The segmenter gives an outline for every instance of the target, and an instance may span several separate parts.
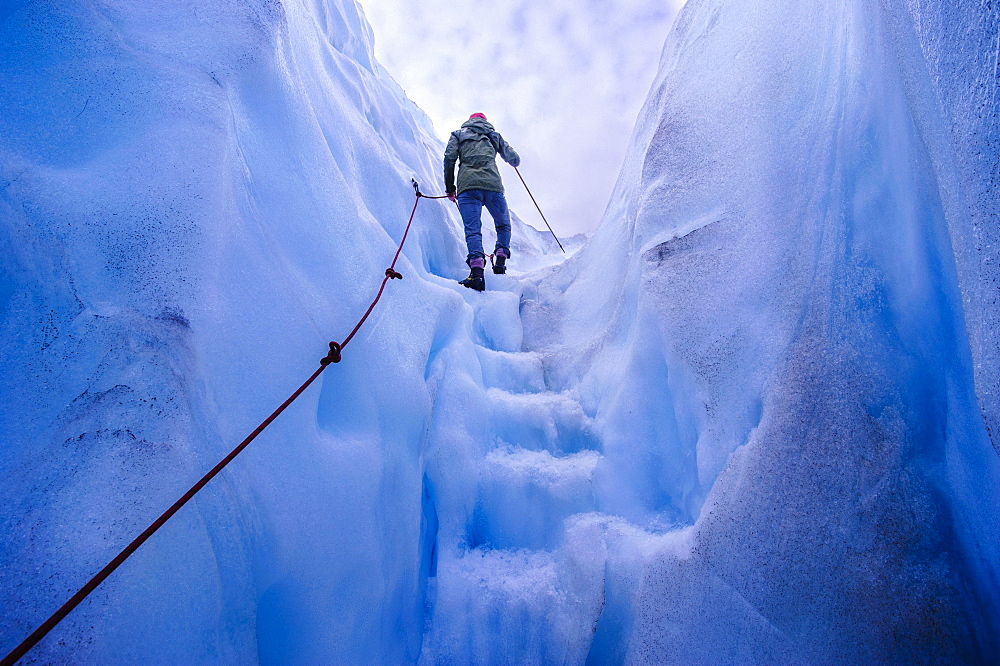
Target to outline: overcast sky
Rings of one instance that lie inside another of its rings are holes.
[[[592,230],[600,220],[621,165],[636,117],[656,72],[662,46],[673,19],[683,0],[511,0],[507,3],[476,0],[359,0],[374,30],[376,56],[417,105],[429,115],[443,140],[474,112],[483,112],[522,157],[520,170],[553,227],[561,237]],[[525,221],[544,230],[544,226],[513,170],[498,160],[511,208]]]

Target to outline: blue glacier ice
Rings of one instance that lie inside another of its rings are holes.
[[[324,375],[247,450],[29,654],[28,663],[174,664],[535,663],[987,663],[1000,657],[1000,415],[999,300],[1000,20],[992,2],[689,0],[672,29],[603,221],[590,239],[573,238],[565,261],[554,241],[516,218],[510,275],[491,275],[485,294],[460,288],[465,247],[456,210],[445,201],[421,201],[394,280],[368,323]],[[0,648],[8,652],[313,372],[331,340],[342,340],[374,296],[414,205],[410,177],[437,195],[443,146],[426,117],[373,58],[373,33],[353,0],[176,0],[172,2],[6,0],[0,4],[0,451]]]

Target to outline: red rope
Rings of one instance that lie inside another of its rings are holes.
[[[448,196],[429,196],[421,194],[418,184],[413,181],[416,198],[408,223],[390,266],[386,271],[377,295],[362,317],[342,343],[330,342],[330,352],[320,361],[320,367],[247,437],[164,512],[33,632],[0,661],[0,666],[12,666],[43,638],[106,579],[176,513],[235,458],[303,392],[330,364],[341,361],[341,351],[360,329],[380,299],[386,284],[391,279],[402,279],[402,275],[394,269],[405,242],[421,198],[442,199]]]
[[[391,279],[402,279],[402,275],[395,271],[395,266],[407,237],[414,218],[417,207],[421,198],[436,199],[447,198],[447,195],[437,196],[431,196],[423,195],[417,188],[416,193],[416,199],[403,235],[389,268],[386,269],[385,275],[375,298],[370,305],[365,313],[343,342],[339,343],[339,349],[342,349],[348,344],[365,322],[379,301],[384,290],[386,283]]]
[[[283,403],[244,440],[204,476],[93,577],[19,645],[0,662],[0,666],[13,665],[43,638],[139,548],[147,540],[199,491],[241,452],[286,408],[315,380],[326,367],[324,363]]]

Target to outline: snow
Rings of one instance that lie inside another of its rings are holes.
[[[335,364],[233,464],[30,653],[40,663],[707,663],[985,661],[999,654],[1000,464],[988,430],[996,423],[994,191],[996,84],[987,46],[998,24],[974,3],[743,3],[690,0],[671,33],[604,221],[593,237],[564,240],[569,255],[516,216],[509,275],[488,275],[484,294],[459,287],[465,251],[457,211],[448,201],[421,200],[406,247],[381,303]],[[370,29],[353,1],[89,3],[18,3],[0,11],[0,288],[2,388],[0,647],[12,648],[311,374],[331,340],[342,340],[374,296],[414,204],[410,176],[437,195],[442,148],[428,122],[372,57]]]

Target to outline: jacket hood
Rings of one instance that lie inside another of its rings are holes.
[[[461,128],[465,129],[466,128],[481,132],[482,133],[487,133],[495,131],[495,129],[491,123],[481,118],[471,118],[462,124]]]

